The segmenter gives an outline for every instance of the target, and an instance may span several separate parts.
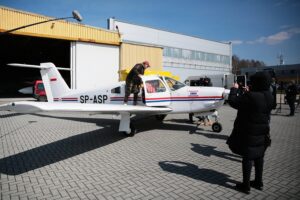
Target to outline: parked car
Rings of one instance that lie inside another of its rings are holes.
[[[47,101],[47,98],[46,93],[44,88],[44,84],[43,84],[42,80],[36,80],[33,87],[33,97],[37,99],[39,101]]]

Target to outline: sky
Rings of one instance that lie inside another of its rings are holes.
[[[282,53],[285,64],[300,64],[300,0],[0,0],[0,5],[21,10],[35,13],[51,17],[63,17],[71,16],[72,10],[78,10],[83,18],[82,24],[104,28],[107,28],[107,18],[114,17],[119,20],[136,24],[197,37],[204,39],[223,42],[232,42],[233,46],[233,54],[238,56],[241,59],[251,59],[263,61],[267,66],[279,64],[278,56]]]

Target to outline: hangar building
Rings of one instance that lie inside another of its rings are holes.
[[[113,30],[118,30],[120,31],[123,42],[135,44],[141,44],[159,46],[163,47],[163,69],[171,72],[176,75],[179,75],[182,81],[183,81],[189,76],[214,75],[219,74],[231,74],[232,68],[231,62],[232,52],[232,47],[231,43],[218,42],[181,34],[171,32],[125,22],[112,18],[108,19],[108,29]]]
[[[25,28],[6,34],[3,32],[22,26],[52,19],[52,18],[36,14],[5,7],[0,7],[0,97],[9,97],[17,95],[17,90],[28,85],[33,81],[41,78],[38,69],[26,69],[7,66],[8,63],[21,63],[38,65],[44,62],[52,62],[58,67],[67,68],[67,71],[61,71],[62,75],[70,87],[75,89],[94,88],[119,81],[119,71],[128,67],[132,67],[133,63],[142,62],[146,57],[152,65],[154,70],[162,70],[162,47],[153,46],[128,44],[121,42],[118,32],[63,20],[49,22]]]
[[[187,77],[193,75],[226,74],[231,73],[231,44],[206,40],[194,37],[118,21],[112,18],[108,20],[109,29],[100,28],[63,20],[53,21],[22,29],[6,34],[5,31],[26,25],[49,20],[53,18],[37,14],[0,6],[0,97],[8,97],[16,95],[19,89],[27,86],[35,80],[40,79],[40,74],[38,69],[26,69],[7,66],[8,63],[18,63],[33,64],[37,65],[46,62],[52,62],[58,67],[66,68],[68,71],[61,71],[62,75],[70,87],[74,89],[90,89],[103,86],[124,79],[123,71],[128,70],[135,64],[144,60],[148,60],[151,64],[151,70],[156,71],[169,71],[178,76],[183,80]],[[115,29],[118,25],[119,30]]]

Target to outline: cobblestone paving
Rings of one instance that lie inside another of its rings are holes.
[[[213,133],[209,127],[201,127],[197,129],[195,125],[187,122],[188,115],[169,115],[163,123],[158,122],[152,117],[135,121],[139,133],[132,137],[125,137],[117,132],[118,128],[118,120],[111,116],[63,114],[41,114],[35,115],[0,112],[0,199],[118,199],[122,200],[137,199],[237,199],[300,199],[300,119],[299,108],[295,117],[286,117],[288,109],[284,104],[280,113],[272,115],[271,125],[272,145],[267,151],[265,158],[264,185],[264,192],[252,189],[250,196],[234,190],[233,185],[242,179],[241,166],[241,158],[232,154],[225,143],[228,136],[231,132],[236,111],[225,105],[219,112],[223,128],[221,133]]]

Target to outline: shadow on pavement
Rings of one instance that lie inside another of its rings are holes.
[[[215,147],[207,145],[195,144],[191,143],[192,146],[191,150],[204,156],[210,157],[211,156],[216,156],[222,158],[227,159],[232,161],[241,162],[241,157],[237,155],[232,154],[225,152],[217,151]]]
[[[134,124],[138,132],[142,132],[150,130],[168,130],[187,131],[196,131],[194,130],[198,128],[193,124],[182,124],[182,122],[175,121],[171,120],[166,120],[162,122],[155,119],[155,117],[151,116],[146,118],[141,118],[133,119],[132,121]]]
[[[194,131],[199,128],[197,128],[194,124],[183,124],[176,122],[174,123],[173,124],[171,120],[167,120],[162,122],[156,119],[155,116],[149,116],[139,115],[141,116],[136,116],[131,118],[131,121],[134,125],[137,131],[137,135],[141,132],[152,130],[169,130],[190,131]],[[100,126],[103,126],[103,123],[100,121],[104,119],[102,118],[88,118],[68,117],[61,117],[48,115],[40,114],[33,114],[33,115],[41,117],[48,117],[58,119],[70,120],[75,121],[91,123],[94,123]],[[118,131],[119,123],[119,119],[113,119],[111,120],[115,120],[117,124],[115,125],[116,131]]]
[[[226,140],[228,139],[228,135],[223,135],[220,133],[215,133],[212,131],[211,131],[212,133],[209,133],[199,132],[199,130],[203,131],[203,129],[199,129],[199,128],[194,131],[191,131],[190,134],[197,134],[202,135],[208,138],[215,139],[219,139]]]
[[[212,184],[216,184],[227,188],[234,189],[234,186],[237,182],[229,178],[230,176],[228,175],[211,169],[201,168],[193,164],[179,161],[163,161],[159,162],[159,165],[163,170],[168,172],[182,175],[198,180]]]
[[[116,142],[125,138],[122,134],[118,133],[118,120],[112,120],[98,119],[97,121],[104,128],[93,131],[84,133],[70,137],[54,142],[32,149],[7,157],[0,159],[0,173],[11,175],[17,175],[33,170],[58,162],[72,157],[107,145]]]
[[[124,135],[118,132],[119,120],[112,119],[90,118],[66,117],[61,117],[37,114],[34,114],[35,116],[77,121],[90,123],[94,123],[104,128],[93,131],[84,133],[70,137],[28,150],[17,154],[0,159],[0,173],[11,175],[18,175],[33,170],[73,157],[92,150],[99,148],[126,138]],[[147,117],[149,118],[135,119],[134,117],[133,121],[136,125],[138,132],[155,129],[168,130],[179,130],[188,131],[194,129],[194,126],[177,124],[162,123],[158,121],[153,117]]]
[[[193,122],[192,122],[188,119],[168,119],[163,121],[168,122],[169,121],[170,122],[183,123],[188,124],[192,124],[196,126],[197,125]]]
[[[26,114],[20,113],[8,113],[6,114],[0,115],[0,120],[2,118],[6,118],[18,116],[24,115]]]

